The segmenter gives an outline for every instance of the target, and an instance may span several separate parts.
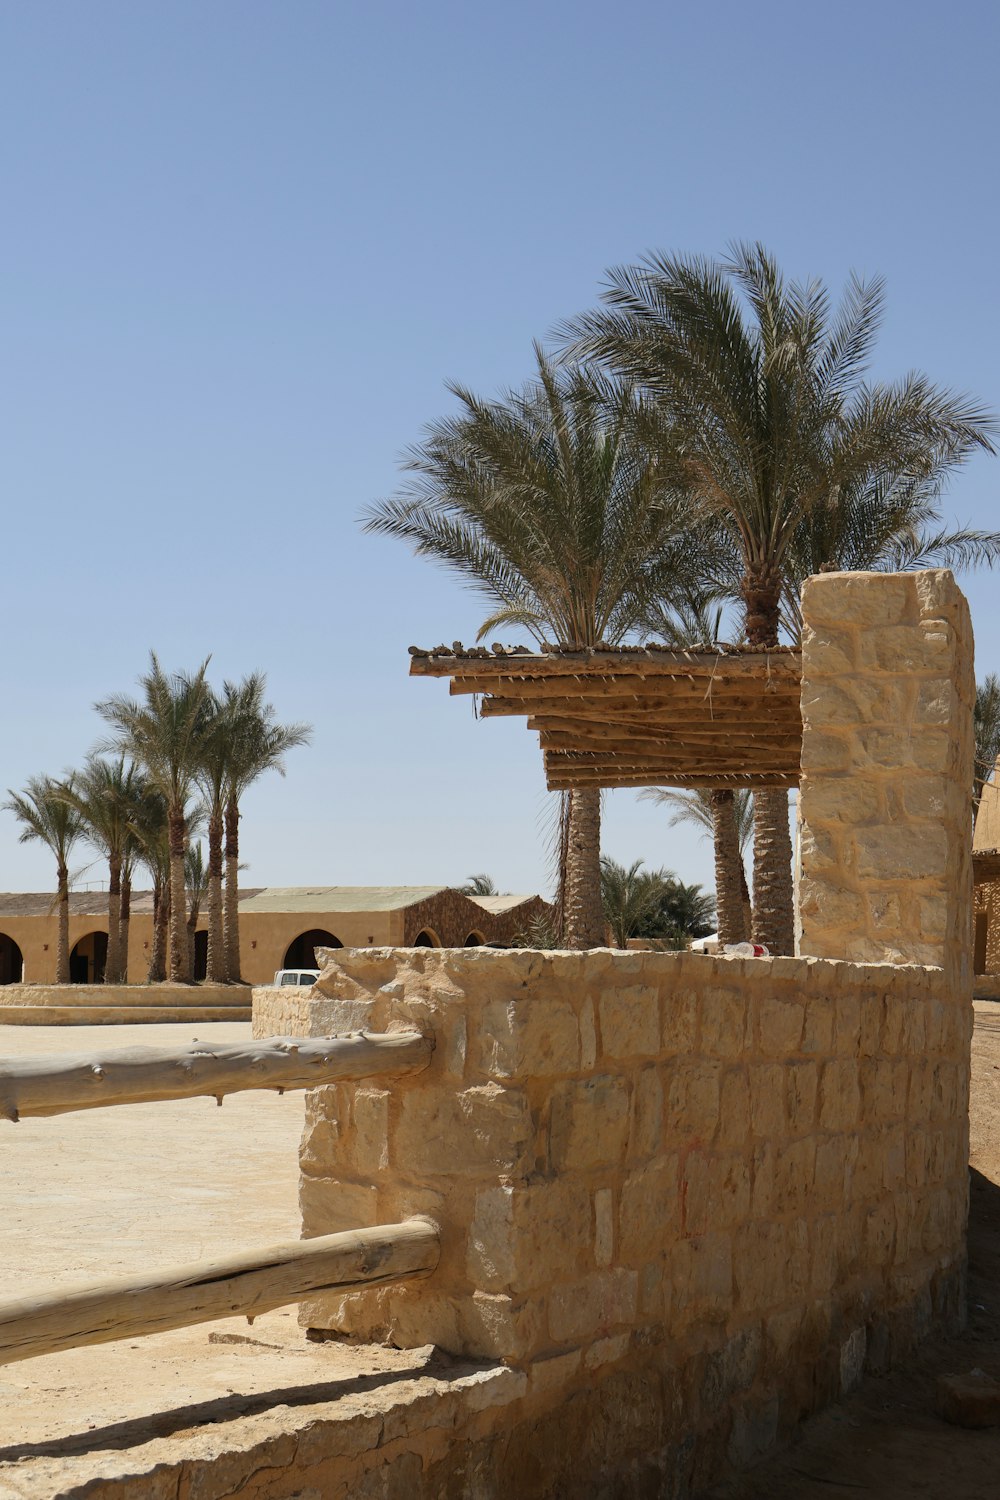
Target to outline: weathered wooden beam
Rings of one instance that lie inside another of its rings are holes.
[[[334,1038],[283,1038],[224,1045],[195,1044],[179,1048],[138,1047],[52,1057],[0,1059],[0,1116],[16,1122],[21,1116],[46,1116],[95,1107],[213,1095],[221,1103],[224,1094],[257,1089],[285,1090],[308,1089],[342,1080],[411,1073],[428,1066],[434,1042],[416,1032],[403,1031],[376,1035],[362,1032]]]
[[[789,755],[748,759],[722,754],[641,753],[631,749],[611,753],[580,750],[549,750],[544,751],[546,772],[579,769],[606,772],[659,769],[668,774],[746,773],[763,775],[775,772],[780,775],[798,774],[798,755]]]
[[[720,751],[728,757],[753,754],[794,756],[797,762],[801,749],[801,736],[792,736],[782,732],[759,736],[727,730],[713,734],[706,732],[635,729],[629,726],[552,726],[529,721],[527,728],[538,733],[543,749],[618,751],[636,749],[667,754],[704,753],[710,750]]]
[[[480,694],[501,697],[551,695],[592,696],[609,692],[672,696],[684,690],[693,696],[725,693],[749,695],[777,693],[798,694],[801,685],[797,673],[780,672],[731,678],[721,674],[696,676],[647,671],[607,675],[593,673],[577,676],[568,673],[515,677],[475,676],[455,676],[451,678],[450,695]]]
[[[704,652],[656,647],[629,651],[588,651],[545,654],[528,652],[487,658],[457,655],[411,656],[410,675],[417,676],[491,679],[515,677],[564,677],[578,675],[651,675],[757,677],[801,673],[801,653],[795,648],[780,648],[776,651]]]
[[[428,1219],[416,1218],[399,1223],[345,1232],[261,1249],[234,1256],[101,1283],[76,1284],[42,1297],[28,1297],[0,1303],[0,1365],[41,1355],[166,1331],[237,1315],[252,1318],[318,1292],[375,1286],[429,1274],[437,1265],[440,1251],[438,1227]]]
[[[684,772],[672,773],[663,769],[635,770],[617,770],[610,767],[604,770],[577,770],[546,769],[546,786],[553,791],[593,787],[607,789],[655,786],[688,789],[700,789],[781,788],[794,789],[799,783],[799,775],[779,775],[775,773],[721,772],[699,774]]]

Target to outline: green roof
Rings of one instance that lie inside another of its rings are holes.
[[[381,886],[377,887],[319,887],[265,888],[239,902],[240,912],[282,913],[313,912],[327,914],[381,912],[407,908],[438,894],[448,888],[437,886]]]

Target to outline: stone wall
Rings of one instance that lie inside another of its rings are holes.
[[[934,570],[902,575],[842,573],[810,577],[803,589],[802,777],[798,802],[801,869],[799,889],[800,953],[868,962],[916,962],[943,966],[965,992],[971,987],[972,874],[971,869],[972,707],[975,695],[972,635],[968,605],[949,571]]]
[[[642,953],[447,952],[426,950],[338,952],[311,997],[290,997],[272,1015],[267,991],[255,996],[256,1034],[418,1027],[436,1037],[435,1059],[426,1073],[393,1081],[323,1089],[309,1095],[301,1156],[301,1206],[306,1236],[427,1212],[442,1225],[443,1261],[429,1282],[355,1295],[314,1298],[301,1307],[308,1327],[505,1361],[526,1374],[525,1394],[501,1419],[517,1434],[548,1432],[552,1461],[519,1495],[558,1493],[559,1475],[613,1477],[615,1495],[650,1494],[641,1484],[691,1486],[751,1457],[870,1368],[880,1369],[933,1327],[960,1319],[967,1185],[968,1057],[971,1013],[939,970],[786,959],[744,961]]]

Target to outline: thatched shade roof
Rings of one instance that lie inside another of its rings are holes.
[[[449,677],[451,694],[481,694],[481,717],[521,715],[540,737],[548,788],[672,786],[696,788],[793,787],[798,784],[802,734],[800,699],[801,655],[794,647],[777,647],[766,651],[737,646],[684,650],[657,646],[576,651],[554,647],[534,653],[526,648],[465,648],[459,642],[427,651],[411,646],[411,676]]]

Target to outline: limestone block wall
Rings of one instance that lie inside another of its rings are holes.
[[[912,962],[941,965],[967,994],[971,986],[972,871],[971,866],[972,707],[975,695],[972,634],[968,605],[949,571],[933,570],[908,574],[834,573],[808,579],[803,590],[802,775],[798,804],[801,869],[799,888],[800,953],[870,962]]]
[[[314,1328],[506,1360],[528,1375],[521,1423],[577,1397],[587,1415],[574,1442],[586,1446],[605,1399],[645,1414],[614,1428],[615,1465],[654,1452],[662,1473],[682,1462],[703,1478],[729,1460],[741,1462],[856,1379],[865,1364],[879,1369],[932,1326],[959,1318],[966,1197],[969,1007],[957,1000],[942,971],[797,959],[733,961],[689,954],[442,951],[423,949],[335,953],[313,997],[255,996],[255,1034],[418,1027],[436,1037],[435,1060],[425,1073],[399,1080],[323,1089],[308,1095],[301,1155],[301,1208],[306,1236],[428,1213],[442,1225],[441,1268],[421,1285],[314,1299],[302,1306],[302,1321]]]

